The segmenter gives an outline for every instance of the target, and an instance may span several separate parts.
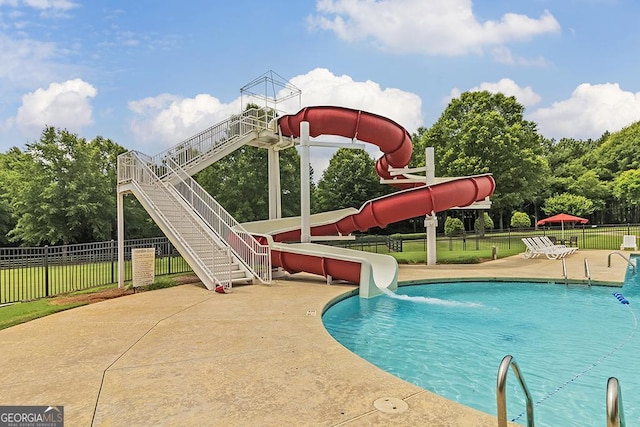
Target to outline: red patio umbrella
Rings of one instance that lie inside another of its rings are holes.
[[[536,225],[544,225],[550,223],[560,223],[562,230],[562,238],[564,239],[564,222],[573,223],[587,224],[588,219],[575,216],[563,213],[558,214],[538,221]]]

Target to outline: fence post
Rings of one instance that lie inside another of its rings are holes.
[[[115,282],[115,270],[114,272],[115,264],[115,242],[112,238],[111,243],[111,252],[110,250],[111,256],[111,280],[110,284]]]
[[[45,296],[50,296],[49,279],[48,257],[49,250],[49,246],[45,244],[44,249],[44,259],[45,281]]]
[[[167,256],[168,264],[168,274],[171,274],[171,260],[173,256],[173,250],[171,242],[168,242],[168,252]]]

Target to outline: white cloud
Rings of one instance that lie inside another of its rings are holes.
[[[22,3],[30,7],[37,9],[43,10],[48,9],[69,10],[74,8],[78,6],[75,2],[67,0],[23,0]]]
[[[355,81],[349,76],[345,75],[337,76],[327,69],[317,68],[305,74],[291,78],[290,83],[302,90],[302,106],[324,105],[339,106],[362,110],[377,114],[391,119],[403,126],[410,132],[414,132],[424,123],[421,111],[421,100],[418,95],[395,88],[388,88],[382,89],[378,83],[369,80],[362,82]],[[292,99],[285,103],[290,113],[298,108],[297,100]]]
[[[228,104],[223,103],[213,96],[206,94],[199,94],[192,98],[185,98],[170,94],[162,94],[155,97],[150,97],[136,101],[130,101],[128,105],[130,110],[136,114],[131,124],[131,129],[137,140],[143,143],[156,143],[164,147],[176,145],[185,139],[231,116],[240,112],[240,103],[238,99]]]
[[[532,113],[526,118],[538,123],[540,132],[547,138],[556,138],[569,137],[579,139],[598,138],[606,131],[615,132],[636,121],[640,120],[640,92],[635,93],[622,90],[617,83],[594,84],[584,83],[576,88],[569,99],[553,103],[551,107],[541,108]]]
[[[33,87],[49,81],[60,67],[55,66],[51,62],[55,55],[57,49],[54,43],[43,42],[27,39],[12,39],[0,33],[0,82],[3,83],[0,89],[6,85],[6,90],[15,89],[15,87]]]
[[[22,97],[22,104],[19,108],[16,117],[11,122],[26,136],[32,137],[38,135],[45,126],[53,126],[67,129],[74,132],[78,132],[84,127],[93,123],[92,110],[90,99],[97,95],[97,90],[90,84],[80,79],[75,79],[59,83],[51,83],[46,89],[40,88],[33,92],[27,94]]]
[[[480,21],[474,14],[471,0],[381,0],[377,1],[363,0],[316,0],[317,15],[308,18],[309,28],[333,31],[340,38],[348,41],[371,40],[382,49],[398,53],[416,53],[434,55],[462,55],[470,53],[481,54],[486,47],[498,46],[515,41],[526,41],[538,35],[560,31],[560,25],[550,12],[544,11],[539,18],[531,18],[522,14],[505,13],[499,21],[488,20]]]
[[[541,56],[532,58],[520,57],[514,57],[510,49],[503,45],[491,48],[491,54],[495,62],[510,65],[514,65],[532,67],[545,67],[549,65],[549,61]]]
[[[31,8],[42,11],[48,10],[67,11],[72,9],[78,7],[78,4],[69,0],[0,0],[0,6],[4,5],[16,8],[22,6]]]
[[[519,103],[526,107],[534,105],[540,102],[541,98],[530,86],[522,87],[512,80],[507,78],[504,78],[497,82],[483,82],[478,86],[468,89],[468,91],[487,91],[493,93],[502,93],[507,96],[514,96]],[[452,99],[460,96],[462,92],[459,88],[453,88],[450,93],[449,97],[443,98],[443,104],[448,104]]]

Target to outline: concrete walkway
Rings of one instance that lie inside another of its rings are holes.
[[[274,282],[273,286],[242,286],[225,295],[215,294],[196,284],[136,294],[74,309],[0,331],[2,378],[0,385],[0,405],[64,405],[67,426],[376,426],[481,426],[498,425],[495,418],[445,399],[387,374],[342,347],[324,329],[321,318],[324,307],[340,294],[357,289],[352,285],[325,285],[323,278],[299,273]],[[555,280],[563,278],[562,262],[544,259],[524,260],[518,256],[477,265],[401,266],[400,279],[407,281],[459,277],[520,277]],[[608,251],[581,251],[567,259],[568,278],[580,281],[584,278],[583,258],[588,258],[592,280],[622,283],[627,263],[619,256],[612,257],[612,268],[607,267]],[[377,407],[373,404],[380,398],[390,398]]]

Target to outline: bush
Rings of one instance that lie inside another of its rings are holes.
[[[510,221],[510,227],[515,228],[527,228],[531,227],[531,219],[527,214],[523,212],[515,211],[512,215]]]
[[[464,233],[464,225],[462,221],[458,218],[451,217],[447,217],[445,221],[444,227],[445,235],[450,236],[458,235]]]
[[[490,217],[487,212],[483,212],[485,230],[492,229],[494,228],[494,223],[492,219]],[[477,218],[474,223],[474,229],[479,231],[480,227],[480,218]]]

